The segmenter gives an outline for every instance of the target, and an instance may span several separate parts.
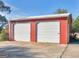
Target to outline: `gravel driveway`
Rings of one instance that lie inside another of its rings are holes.
[[[0,59],[1,57],[4,58],[52,58],[50,57],[54,58],[53,57],[57,58],[62,57],[64,51],[66,47],[66,45],[53,44],[45,43],[34,43],[22,42],[10,41],[6,41],[4,42],[0,42]]]
[[[79,58],[79,44],[69,44],[68,47],[64,53],[62,57],[63,58]]]
[[[22,42],[10,41],[6,41],[4,42],[0,42],[0,58],[79,58],[79,44],[72,44],[64,45],[56,44],[42,43],[34,43]]]

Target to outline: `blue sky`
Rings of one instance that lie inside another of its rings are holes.
[[[30,16],[43,15],[53,14],[56,10],[60,8],[63,9],[67,9],[69,13],[72,13],[74,19],[75,18],[79,15],[79,0],[3,0],[6,5],[10,6],[12,10],[11,14],[6,15],[7,18],[9,19],[22,18]]]

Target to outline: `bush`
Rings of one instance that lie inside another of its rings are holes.
[[[6,41],[8,37],[7,32],[6,34],[5,30],[2,30],[0,36],[0,41]]]

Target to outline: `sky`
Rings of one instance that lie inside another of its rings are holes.
[[[32,16],[44,15],[48,15],[52,14],[58,9],[64,9],[68,10],[69,13],[71,13],[74,19],[78,16],[79,16],[79,0],[2,0],[5,4],[6,5],[11,7],[12,12],[11,13],[7,15],[8,14],[2,14],[5,15],[10,21],[11,19],[22,18]]]

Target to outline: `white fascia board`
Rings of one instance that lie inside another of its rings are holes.
[[[62,17],[66,17],[70,15],[70,13],[66,13],[62,14],[56,14],[46,15],[36,16],[32,16],[25,18],[28,19],[34,19],[45,18],[51,18]]]
[[[55,14],[45,15],[35,16],[31,16],[23,18],[18,19],[20,18],[15,19],[11,19],[14,21],[15,20],[21,20],[25,19],[23,20],[32,19],[37,19],[46,18],[50,18],[63,17],[67,17],[71,14],[69,13],[66,13],[62,14]]]

